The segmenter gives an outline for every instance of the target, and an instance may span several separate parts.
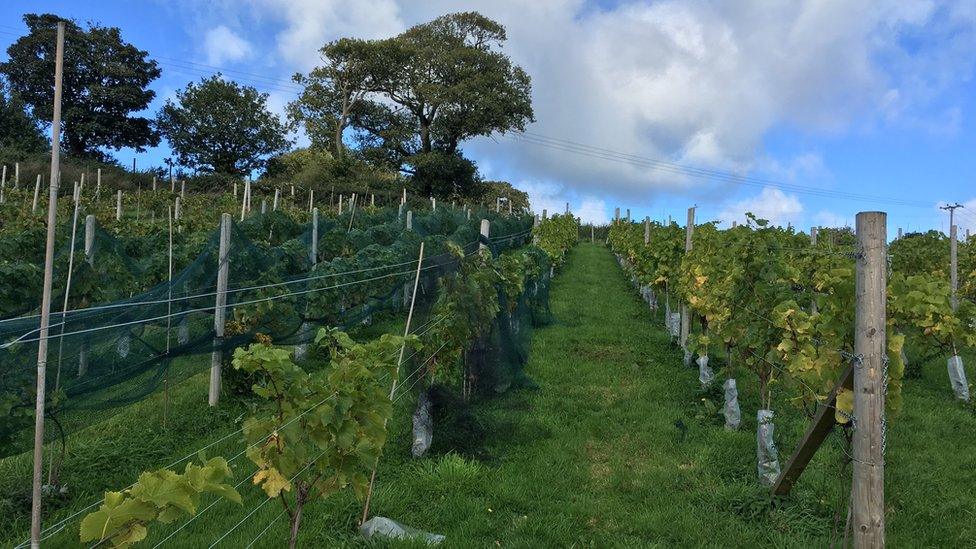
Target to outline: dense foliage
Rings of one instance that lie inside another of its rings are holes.
[[[118,149],[127,147],[139,150],[159,144],[159,136],[149,119],[135,114],[147,108],[156,95],[148,86],[161,75],[156,61],[148,59],[148,53],[123,40],[120,29],[91,23],[84,29],[72,21],[67,21],[65,33],[62,103],[63,145],[70,154],[80,157],[104,158],[100,148]],[[52,14],[26,14],[23,19],[29,30],[28,34],[18,39],[7,50],[8,60],[0,65],[0,71],[6,76],[13,94],[30,107],[33,116],[50,124],[53,116],[56,27],[60,17]]]

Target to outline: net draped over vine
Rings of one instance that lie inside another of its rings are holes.
[[[296,360],[319,326],[328,325],[347,329],[370,321],[377,313],[402,310],[414,279],[421,240],[426,243],[417,300],[431,302],[439,279],[456,269],[458,258],[447,251],[451,242],[468,254],[478,251],[480,217],[491,219],[491,239],[480,238],[495,253],[524,244],[530,237],[531,217],[468,216],[446,208],[413,216],[411,231],[404,228],[405,221],[395,209],[318,219],[316,259],[313,264],[311,223],[301,224],[281,212],[252,215],[232,225],[227,263],[226,324],[224,337],[216,339],[214,325],[220,230],[207,235],[176,235],[182,244],[174,249],[174,264],[183,266],[168,279],[167,230],[137,238],[96,230],[93,246],[86,257],[83,229],[76,232],[72,259],[69,230],[58,245],[47,360],[47,416],[61,435],[89,425],[115,408],[138,401],[158,389],[165,379],[172,383],[210,368],[210,361],[203,357],[220,348],[228,361],[233,348],[251,342],[257,333],[269,335],[276,344],[296,344]],[[23,450],[33,420],[39,317],[34,314],[0,320],[0,456]],[[548,291],[548,268],[545,280],[532,283],[533,292],[513,307],[504,307],[490,339],[476,346],[501,386],[520,381],[534,306]],[[67,313],[62,314],[69,260],[73,261]],[[156,283],[146,291],[134,291],[149,281]],[[540,320],[546,312],[545,307],[535,306]]]

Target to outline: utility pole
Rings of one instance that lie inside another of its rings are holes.
[[[43,473],[43,446],[47,357],[55,240],[55,233],[60,167],[60,136],[63,58],[65,22],[59,21],[57,28],[55,67],[55,87],[52,124],[52,147],[48,217],[40,324],[38,345],[35,414],[34,453],[32,495],[31,528],[31,549],[39,549],[41,529],[41,485]]]
[[[957,229],[954,223],[954,209],[965,207],[957,202],[957,203],[940,207],[940,209],[949,211],[950,217],[950,272],[951,294],[951,304],[953,311],[956,311],[958,304],[958,264],[957,241]]]

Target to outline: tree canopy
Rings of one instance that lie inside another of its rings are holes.
[[[119,29],[90,23],[85,30],[72,21],[67,21],[63,65],[62,116],[62,144],[69,154],[102,159],[102,148],[115,149],[130,147],[140,151],[159,142],[159,137],[149,119],[135,114],[147,108],[156,94],[147,87],[161,74],[156,62],[148,58],[148,54],[123,40]],[[33,116],[49,124],[53,117],[56,28],[61,18],[51,14],[28,14],[22,17],[29,30],[28,34],[20,38],[7,49],[8,61],[0,64],[0,72],[7,78],[13,96],[28,106]]]
[[[219,74],[192,84],[177,93],[176,102],[168,100],[157,117],[157,123],[182,165],[206,172],[210,171],[240,176],[265,166],[269,157],[282,153],[288,149],[290,142],[286,135],[289,128],[267,108],[267,94],[259,93],[255,88],[224,80]]]
[[[306,88],[289,109],[292,119],[303,124],[314,145],[327,147],[341,155],[344,149],[343,138],[348,127],[359,154],[368,159],[406,172],[417,178],[416,186],[435,194],[466,194],[478,184],[475,166],[461,155],[460,144],[474,137],[522,129],[533,120],[530,76],[498,50],[507,39],[504,26],[475,12],[449,14],[411,28],[396,37],[373,41],[343,39],[328,43],[321,50],[324,64],[305,76],[296,75],[295,80]]]
[[[47,148],[48,144],[37,121],[27,112],[26,107],[20,100],[8,94],[4,80],[0,79],[0,148],[17,150],[24,152],[42,152]]]

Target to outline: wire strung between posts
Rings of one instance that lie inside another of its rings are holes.
[[[175,535],[216,505],[225,499],[217,497],[206,507],[195,514],[159,542],[152,547],[156,549],[164,544]],[[246,476],[234,487],[235,491],[239,489],[242,485],[252,478],[260,469],[255,469],[253,472]]]
[[[255,513],[265,505],[269,501],[273,498],[266,498],[241,520],[222,535],[209,546],[209,549],[213,549],[217,545],[230,534],[233,532],[251,517]],[[294,482],[295,479],[319,459],[319,458],[326,453],[323,451],[313,459],[304,467],[289,479],[289,483]]]
[[[168,469],[199,454],[228,439],[236,435],[240,435],[240,430],[235,430],[222,437],[190,453],[185,456],[162,467],[162,469]],[[268,436],[284,428],[313,410],[337,394],[338,390],[293,418],[269,431]],[[68,517],[45,529],[47,531],[62,526],[84,512],[104,502],[104,497],[74,513]],[[260,444],[264,440],[262,439],[250,445],[240,452],[228,460],[228,465],[246,453],[247,450]],[[58,532],[52,532],[41,539],[42,541]],[[26,546],[30,540],[27,540],[15,547]],[[133,483],[123,490],[131,489],[136,483]]]
[[[256,535],[245,547],[245,549],[250,549],[271,527],[275,523],[287,512],[283,509],[279,514],[274,517],[261,532]]]

